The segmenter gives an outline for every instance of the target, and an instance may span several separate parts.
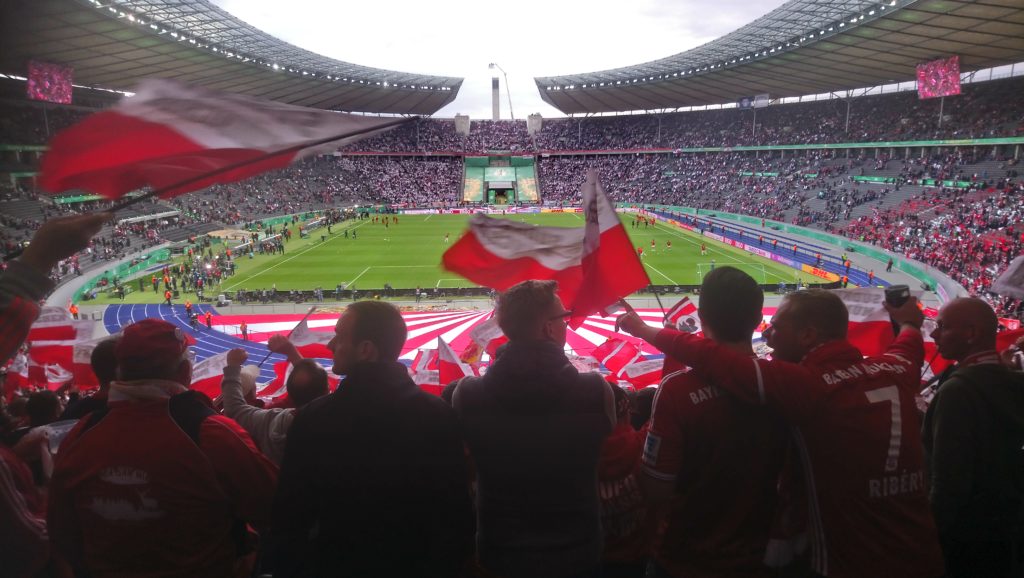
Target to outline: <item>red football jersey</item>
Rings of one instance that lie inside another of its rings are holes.
[[[920,421],[914,401],[924,354],[921,333],[904,330],[883,355],[864,359],[857,349],[844,340],[825,343],[807,355],[801,364],[749,359],[710,341],[666,329],[657,336],[656,345],[662,350],[695,367],[701,376],[745,400],[769,405],[796,427],[796,442],[805,470],[813,570],[823,575],[838,577],[938,577],[944,573],[937,533],[928,502]]]
[[[673,575],[696,578],[773,576],[774,571],[764,565],[765,551],[777,506],[777,487],[788,441],[787,425],[777,416],[763,407],[738,401],[718,387],[707,384],[686,371],[676,371],[664,379],[655,400],[652,420],[643,455],[644,473],[654,478],[675,483],[675,494],[661,543],[655,557],[660,565]]]

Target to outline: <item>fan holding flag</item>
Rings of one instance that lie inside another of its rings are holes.
[[[555,280],[558,285],[558,296],[570,312],[569,325],[574,328],[579,326],[588,315],[600,313],[620,299],[650,284],[650,279],[633,250],[631,242],[599,180],[596,171],[590,170],[581,192],[586,225],[580,228],[541,227],[510,220],[495,219],[479,214],[472,216],[468,231],[442,256],[442,267],[481,285],[503,291],[525,280]]]

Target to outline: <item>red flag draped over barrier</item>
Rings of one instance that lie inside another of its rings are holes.
[[[149,79],[140,83],[134,96],[123,98],[117,106],[91,116],[55,136],[41,162],[40,186],[51,194],[81,188],[113,199],[148,186],[161,191],[161,197],[168,198],[219,183],[232,182],[284,166],[305,155],[330,151],[355,140],[411,120],[350,115],[218,92],[165,79]]]

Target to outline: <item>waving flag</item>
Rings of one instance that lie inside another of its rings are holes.
[[[585,226],[581,228],[544,227],[514,221],[490,218],[478,213],[471,218],[469,230],[443,255],[441,266],[478,284],[503,291],[522,281],[533,279],[554,280],[559,283],[559,295],[564,305],[574,313],[570,321],[571,327],[578,327],[587,316],[650,284],[648,277],[633,249],[627,234],[597,178],[595,171],[590,171],[582,191]]]
[[[439,385],[444,386],[463,377],[474,375],[474,373],[470,366],[462,362],[447,343],[440,337],[438,339],[438,363]]]
[[[634,344],[618,338],[610,338],[604,343],[594,348],[592,355],[613,374],[617,374],[629,365],[642,360],[642,353]]]
[[[165,79],[149,79],[140,83],[134,96],[123,98],[117,106],[89,117],[55,136],[41,162],[40,186],[51,194],[79,188],[115,199],[147,186],[158,189],[164,199],[220,183],[232,182],[284,166],[304,156],[330,150],[410,120],[349,115],[218,92]]]
[[[333,332],[312,331],[308,325],[308,319],[303,319],[296,326],[289,335],[289,339],[296,347],[303,357],[312,358],[333,358],[333,352],[326,346],[334,336]]]
[[[626,231],[605,192],[597,176],[597,171],[592,169],[588,174],[582,190],[583,209],[586,222],[582,267],[582,289],[573,300],[565,305],[574,313],[569,323],[571,327],[577,327],[591,314],[600,312],[623,297],[651,284],[649,277],[635,252]]]
[[[201,392],[208,396],[211,400],[217,398],[220,394],[224,368],[227,364],[227,359],[228,351],[225,351],[194,364],[192,374],[192,381],[189,389]]]
[[[697,308],[688,297],[684,297],[678,302],[667,312],[665,321],[673,327],[678,327],[680,321],[686,321],[687,318],[693,318],[696,322],[700,322],[697,318]]]
[[[653,360],[645,360],[632,363],[623,368],[618,374],[619,379],[628,381],[636,388],[640,389],[650,385],[657,384],[661,381],[663,365],[663,360],[659,359]]]

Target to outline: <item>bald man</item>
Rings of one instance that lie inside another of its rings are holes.
[[[1024,376],[1002,365],[996,349],[997,316],[986,302],[975,298],[961,298],[950,302],[940,312],[932,336],[942,357],[958,362],[956,368],[941,384],[925,416],[923,436],[930,479],[930,499],[939,531],[949,578],[964,576],[1008,577],[1024,575],[1022,560],[1024,553]]]

